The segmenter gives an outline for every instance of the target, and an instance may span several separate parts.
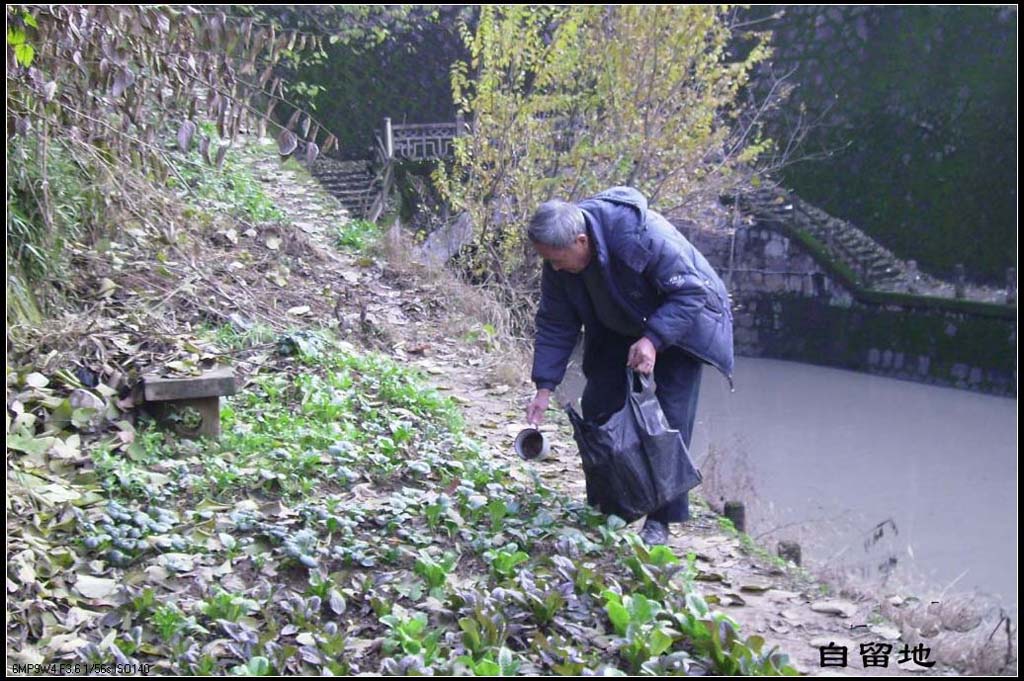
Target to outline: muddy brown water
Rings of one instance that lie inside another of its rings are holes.
[[[802,545],[805,562],[845,574],[885,591],[896,585],[910,586],[937,597],[944,593],[983,591],[1016,614],[1017,590],[1017,463],[1016,400],[785,361],[737,357],[735,393],[717,372],[704,371],[692,451],[709,476],[707,492],[746,501],[748,532],[770,547],[781,539],[796,539]]]

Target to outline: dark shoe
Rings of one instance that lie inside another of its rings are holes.
[[[639,535],[642,541],[648,546],[663,545],[667,543],[669,534],[667,525],[659,521],[648,518],[645,523]]]

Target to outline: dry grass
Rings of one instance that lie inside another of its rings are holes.
[[[492,382],[515,385],[522,380],[522,372],[532,352],[532,341],[516,334],[515,329],[522,327],[521,320],[516,319],[512,306],[502,303],[495,291],[469,283],[448,268],[427,266],[417,260],[415,244],[397,219],[387,228],[381,245],[383,254],[390,272],[429,290],[432,299],[443,304],[449,314],[447,320],[451,337],[481,336],[492,359],[489,378]]]
[[[709,445],[707,454],[699,466],[703,479],[701,485],[701,493],[712,509],[719,513],[723,513],[725,501],[739,500],[751,507],[757,505],[758,495],[753,470],[745,450],[739,442],[734,442],[733,446],[728,448],[714,443]]]

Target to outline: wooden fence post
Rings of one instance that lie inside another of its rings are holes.
[[[394,150],[392,126],[390,117],[385,117],[384,121],[385,133],[385,141],[387,156],[388,160],[394,158]]]

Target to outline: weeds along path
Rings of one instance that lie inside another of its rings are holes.
[[[291,221],[329,249],[338,245],[339,236],[350,247],[340,247],[334,274],[345,285],[336,312],[340,330],[354,346],[375,349],[423,372],[437,389],[459,405],[469,434],[484,445],[486,454],[518,480],[527,482],[536,477],[571,500],[585,499],[583,476],[568,420],[560,413],[549,411],[546,431],[553,444],[550,457],[542,462],[522,463],[511,450],[514,437],[524,426],[522,409],[532,394],[527,357],[504,344],[488,324],[488,301],[481,293],[454,281],[448,274],[417,269],[401,251],[405,246],[392,235],[378,235],[376,251],[356,226],[345,227],[348,217],[323,209],[334,201],[309,174],[299,170],[282,171],[276,159],[266,157],[256,162],[256,172],[268,194]],[[904,644],[930,646],[928,639],[907,640],[879,614],[879,601],[832,593],[803,571],[778,559],[740,535],[696,497],[692,520],[672,536],[670,545],[677,557],[695,553],[697,591],[740,624],[745,635],[755,634],[789,654],[796,669],[809,674],[839,670],[822,668],[822,646],[832,647],[829,660],[835,661],[845,645],[849,670],[861,674],[936,673],[940,664],[930,669],[910,661],[896,663]],[[862,645],[892,646],[887,668],[880,657],[862,657]],[[927,662],[942,656],[942,650],[932,650]]]

